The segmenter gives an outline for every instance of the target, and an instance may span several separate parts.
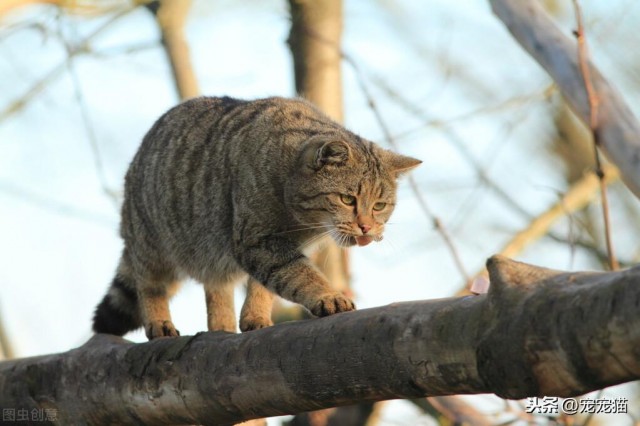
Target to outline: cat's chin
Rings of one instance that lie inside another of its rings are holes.
[[[344,248],[348,248],[353,246],[357,244],[355,237],[348,234],[342,233],[337,233],[337,235],[333,235],[332,238],[336,244],[340,247]]]
[[[370,236],[366,235],[358,236],[343,235],[340,239],[336,241],[339,246],[344,247],[351,247],[357,245],[362,247],[367,245],[374,241],[380,241],[382,238],[382,236]]]

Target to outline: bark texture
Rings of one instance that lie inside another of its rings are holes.
[[[519,263],[496,255],[487,262],[492,284],[488,294],[426,301],[401,303],[310,320],[286,323],[241,335],[215,332],[135,344],[114,336],[97,335],[81,347],[62,354],[0,362],[0,407],[55,408],[63,424],[143,423],[148,424],[230,424],[247,419],[295,413],[366,401],[457,394],[493,393],[510,399],[531,396],[573,396],[640,377],[640,267],[618,272],[598,273],[564,273]]]
[[[577,42],[563,33],[544,10],[542,4],[536,0],[489,0],[494,12],[505,24],[513,36],[522,46],[549,74],[557,84],[566,100],[583,122],[590,125],[590,106],[578,59]],[[596,130],[599,134],[601,147],[610,159],[620,170],[623,181],[636,196],[640,198],[640,124],[619,93],[601,74],[593,64],[589,63],[592,81],[598,98],[598,124]]]

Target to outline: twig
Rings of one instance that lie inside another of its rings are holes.
[[[537,97],[547,98],[553,91],[555,86],[551,85],[542,92],[521,97],[513,98],[503,102],[498,105],[480,109],[467,113],[449,120],[440,120],[427,117],[424,112],[417,106],[403,97],[378,77],[374,81],[390,98],[415,117],[423,121],[421,128],[431,126],[440,128],[462,157],[474,170],[478,179],[484,184],[494,191],[499,198],[503,200],[506,204],[518,213],[528,219],[534,218],[496,182],[491,179],[487,172],[472,154],[466,148],[462,140],[450,126],[453,121],[466,119],[476,114],[485,113],[498,110],[514,104],[529,101]],[[396,135],[394,139],[397,140],[400,136]]]
[[[578,0],[573,0],[577,24],[577,30],[573,32],[577,40],[578,48],[578,57],[580,72],[583,78],[590,110],[589,111],[589,126],[593,136],[594,148],[594,154],[596,169],[596,175],[599,177],[605,234],[605,238],[609,260],[609,266],[611,270],[615,270],[619,269],[619,265],[615,256],[611,238],[611,227],[609,213],[609,206],[604,173],[601,162],[599,150],[600,144],[600,138],[598,114],[600,101],[592,82],[588,58],[588,51],[580,5]]]
[[[81,118],[91,149],[97,176],[103,191],[112,202],[117,211],[119,208],[119,201],[115,192],[109,186],[102,157],[98,143],[97,136],[89,115],[79,78],[75,69],[74,62],[73,48],[65,38],[62,31],[59,31],[58,35],[64,46],[67,52],[67,58],[66,65],[74,90],[74,94],[77,103],[80,110]]]
[[[580,248],[591,254],[597,261],[603,264],[608,264],[608,254],[606,250],[601,250],[595,242],[580,238],[576,235],[570,235],[566,237],[556,232],[550,230],[545,236],[550,239],[560,243],[568,244],[573,248]],[[626,259],[622,261],[618,258],[621,268],[629,267],[636,263],[631,259]],[[579,222],[581,227],[586,226],[580,222]]]
[[[80,207],[57,200],[47,195],[43,195],[31,190],[25,186],[20,186],[10,181],[0,180],[0,193],[32,205],[40,209],[46,210],[54,214],[68,216],[72,216],[78,219],[90,222],[113,230],[117,224],[117,219],[106,214],[105,215],[87,210]]]
[[[0,111],[0,121],[5,119],[21,110],[30,100],[36,96],[50,83],[58,77],[67,69],[67,65],[69,58],[75,57],[76,55],[83,54],[90,52],[88,45],[90,41],[107,29],[115,22],[137,8],[139,6],[135,5],[117,13],[71,48],[66,59],[50,71],[33,85],[22,95],[15,100],[11,102]]]
[[[528,94],[516,96],[503,100],[497,103],[480,107],[449,118],[435,118],[425,117],[423,111],[417,109],[408,101],[401,97],[380,78],[376,77],[374,81],[381,89],[388,93],[392,100],[396,100],[399,104],[424,122],[419,125],[402,131],[394,135],[395,139],[399,140],[426,128],[432,128],[447,129],[454,124],[483,115],[487,115],[501,112],[511,108],[522,106],[536,100],[548,100],[557,89],[556,84],[551,84],[543,89]]]

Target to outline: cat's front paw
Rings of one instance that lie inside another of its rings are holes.
[[[170,320],[157,320],[149,322],[145,326],[145,332],[148,339],[152,340],[156,338],[167,337],[176,337],[181,335]]]
[[[240,329],[242,332],[246,332],[268,327],[274,325],[270,318],[266,318],[261,316],[252,317],[254,316],[247,316],[245,317],[241,317],[240,322]]]
[[[313,315],[320,317],[327,316],[342,312],[352,311],[356,309],[354,303],[347,297],[339,293],[327,295],[319,299],[310,310]]]

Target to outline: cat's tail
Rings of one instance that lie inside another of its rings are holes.
[[[97,307],[93,319],[93,331],[97,333],[107,333],[121,336],[142,326],[142,319],[135,282],[121,273],[117,273],[111,284],[107,293]]]

